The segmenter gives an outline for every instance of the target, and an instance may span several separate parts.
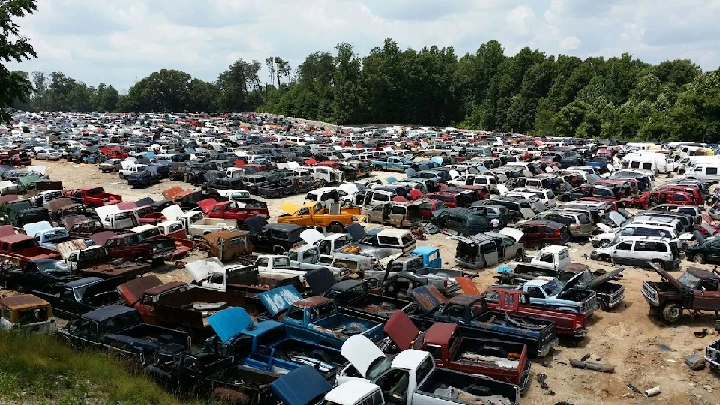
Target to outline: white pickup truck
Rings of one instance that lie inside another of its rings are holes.
[[[122,168],[118,172],[120,178],[125,179],[132,174],[143,172],[147,167],[147,165],[141,164],[131,163],[123,161],[122,164]]]
[[[525,266],[534,267],[542,269],[554,270],[560,273],[567,269],[571,262],[569,248],[564,246],[554,245],[550,245],[540,250],[536,256],[525,256],[522,261],[515,261],[510,264],[516,266]]]
[[[306,272],[315,269],[326,268],[331,271],[338,281],[342,280],[350,271],[347,269],[317,264],[292,262],[289,257],[284,255],[260,255],[256,261],[256,264],[260,277],[280,281],[290,278],[297,277],[301,282],[305,282],[304,277]]]
[[[497,381],[484,376],[469,374],[447,369],[438,369],[432,356],[427,351],[413,350],[405,350],[394,356],[387,357],[370,339],[361,335],[356,335],[349,338],[342,346],[341,354],[351,363],[337,373],[336,382],[341,390],[329,392],[326,397],[327,403],[350,404],[458,405],[467,404],[515,405],[519,403],[520,395],[519,388],[513,384]],[[379,389],[360,392],[347,389],[354,380],[373,384]],[[375,401],[365,402],[370,394]]]
[[[169,221],[179,221],[183,226],[187,232],[188,236],[199,236],[208,234],[216,231],[236,228],[237,224],[236,220],[230,220],[215,218],[205,218],[203,212],[194,210],[183,212],[177,205],[173,205],[162,210],[162,215]]]

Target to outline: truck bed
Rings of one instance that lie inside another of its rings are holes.
[[[157,345],[168,351],[181,351],[190,347],[190,340],[186,333],[170,329],[147,324],[142,324],[111,334],[106,335],[107,339],[127,341],[128,339],[140,345],[144,342],[151,344]]]
[[[382,326],[374,322],[360,319],[356,317],[348,316],[341,314],[337,314],[320,320],[309,326],[323,332],[331,334],[338,338],[346,338],[358,334],[363,334],[373,328]]]
[[[477,364],[482,366],[510,370],[517,370],[520,363],[518,359],[522,353],[524,344],[510,343],[498,341],[485,340],[466,338],[463,337],[451,360],[455,362],[464,363],[473,365]]]
[[[231,291],[225,292],[202,288],[189,288],[188,290],[168,295],[154,306],[156,319],[163,324],[170,325],[182,325],[194,329],[205,329],[210,325],[206,322],[208,317],[228,307],[242,307],[252,314],[257,314],[262,305],[259,300],[237,291]]]
[[[325,347],[294,339],[287,339],[272,347],[275,349],[275,357],[299,364],[298,357],[306,357],[318,360],[333,366],[333,370],[323,374],[327,377],[330,377],[336,373],[338,368],[348,361],[342,356],[338,350],[332,349]]]
[[[462,373],[444,369],[437,369],[418,385],[416,394],[432,397],[448,401],[450,403],[473,404],[488,404],[498,405],[511,404],[515,405],[519,403],[520,397],[518,388],[512,384],[500,382],[486,377]],[[494,402],[483,402],[483,400],[488,401],[494,400]]]
[[[243,403],[250,405],[254,405],[273,404],[279,402],[269,388],[269,384],[277,379],[281,375],[257,370],[243,366],[236,366],[211,375],[207,379],[212,389],[212,397],[215,399],[222,399],[243,398]]]
[[[410,302],[372,294],[368,294],[363,297],[340,308],[346,308],[352,313],[364,313],[385,321],[397,310],[402,310],[412,303]]]
[[[81,269],[81,274],[86,277],[97,277],[105,279],[108,279],[116,277],[121,277],[124,279],[129,280],[146,273],[151,267],[145,263],[137,263],[128,261],[117,264],[99,264],[89,268]]]

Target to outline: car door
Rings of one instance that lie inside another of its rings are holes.
[[[541,236],[539,227],[535,225],[530,226],[522,227],[523,235],[522,240],[526,246],[535,246],[541,244]]]
[[[615,264],[632,264],[636,261],[633,259],[632,249],[633,241],[625,241],[617,244],[615,246],[612,253],[612,258]]]
[[[694,293],[694,303],[693,307],[695,310],[716,311],[720,311],[720,280],[716,279],[703,279],[698,285]]]

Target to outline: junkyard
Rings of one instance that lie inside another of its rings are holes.
[[[713,238],[718,229],[716,182],[720,161],[711,145],[592,142],[435,128],[324,127],[301,120],[251,114],[216,117],[201,115],[53,115],[17,114],[12,125],[1,128],[4,225],[0,229],[2,329],[55,334],[59,345],[116,353],[170,392],[232,403],[268,404],[335,403],[601,404],[606,403],[718,404],[720,276],[716,269],[720,251]],[[52,161],[44,151],[51,148],[61,157]]]

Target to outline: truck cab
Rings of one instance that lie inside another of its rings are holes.
[[[30,332],[51,333],[55,331],[56,325],[50,304],[46,301],[31,294],[25,294],[0,298],[0,330],[13,331]]]
[[[581,275],[578,274],[563,285],[558,279],[551,277],[538,277],[523,284],[521,290],[528,293],[530,299],[530,303],[536,305],[542,305],[554,308],[582,313],[589,317],[598,307],[598,301],[595,292],[583,289],[575,289]]]

